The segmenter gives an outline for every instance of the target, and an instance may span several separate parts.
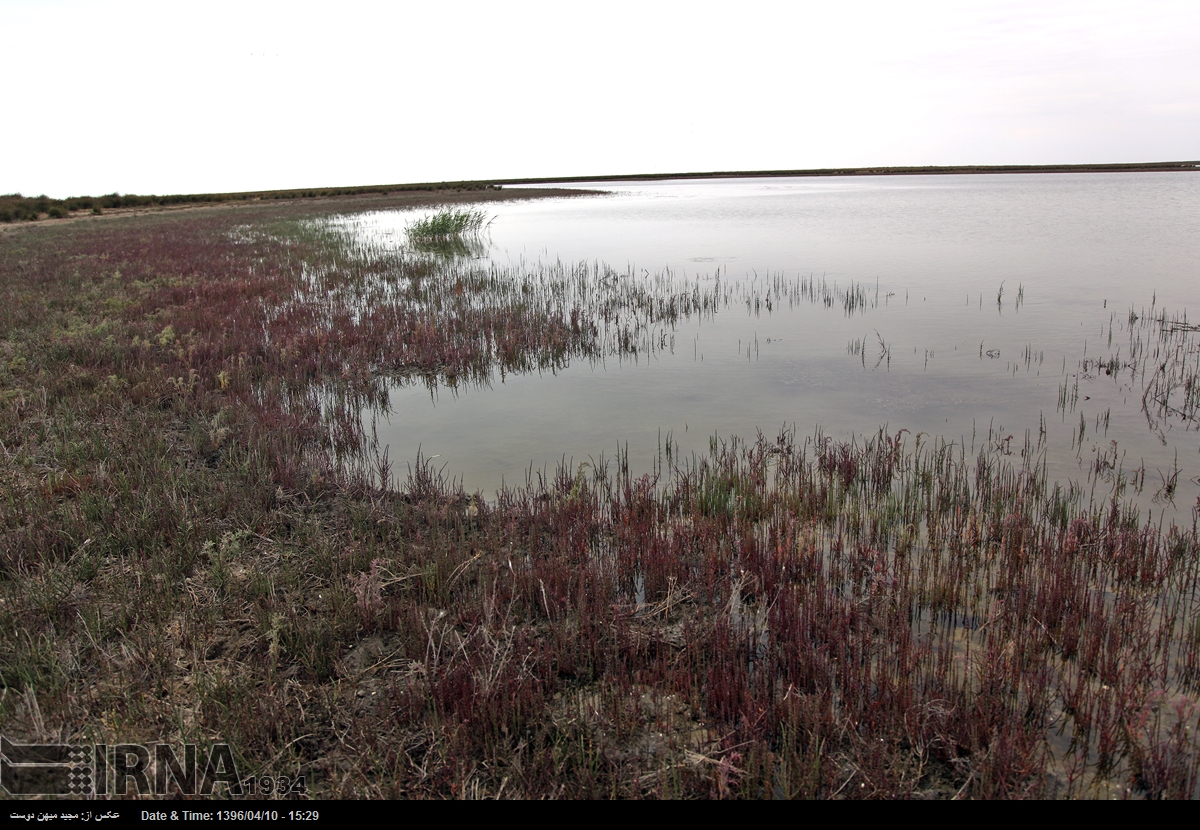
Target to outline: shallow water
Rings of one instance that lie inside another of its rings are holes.
[[[1085,482],[1085,491],[1105,499],[1113,479],[1093,475],[1099,453],[1109,453],[1125,471],[1145,467],[1144,507],[1187,520],[1199,490],[1200,438],[1190,417],[1142,411],[1147,378],[1097,369],[1094,360],[1128,356],[1131,308],[1141,317],[1133,332],[1143,341],[1154,338],[1144,322],[1153,314],[1178,315],[1200,307],[1200,175],[1158,173],[763,179],[595,185],[609,196],[492,204],[486,258],[497,264],[598,261],[642,281],[668,269],[675,280],[709,287],[719,279],[732,301],[713,315],[683,320],[635,358],[576,361],[553,373],[495,376],[489,386],[430,389],[418,382],[395,386],[386,418],[369,412],[400,471],[422,451],[470,490],[490,494],[504,483],[521,484],[529,474],[626,450],[635,472],[651,471],[668,437],[686,454],[706,452],[712,436],[772,434],[785,426],[840,438],[902,428],[961,443],[968,455],[997,440],[1018,454],[1041,443],[1050,478]],[[359,233],[400,246],[415,212],[384,212],[353,217]],[[795,287],[803,280],[841,289],[857,285],[866,304],[852,310],[798,299]],[[1160,490],[1179,469],[1173,507]],[[1178,344],[1191,349],[1196,338],[1184,330]]]

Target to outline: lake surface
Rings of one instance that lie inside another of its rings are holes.
[[[390,392],[390,414],[368,413],[401,473],[419,450],[470,490],[490,496],[504,484],[523,484],[528,474],[627,451],[634,472],[651,471],[668,436],[684,455],[707,452],[711,438],[772,436],[784,427],[841,439],[903,429],[962,444],[967,456],[992,443],[1019,453],[1040,443],[1051,479],[1085,481],[1104,499],[1114,478],[1094,475],[1114,460],[1124,471],[1143,468],[1145,508],[1187,518],[1200,490],[1200,434],[1183,383],[1196,366],[1197,335],[1182,315],[1200,310],[1200,176],[1183,173],[1113,173],[710,180],[586,185],[606,195],[486,205],[491,221],[476,267],[588,262],[606,264],[632,281],[719,289],[726,301],[712,314],[690,316],[653,334],[654,347],[635,356],[573,361],[553,372],[498,375],[485,385],[430,388],[419,382],[397,384]],[[427,212],[395,211],[353,216],[352,227],[377,243],[404,245],[404,226]],[[1158,363],[1168,364],[1158,385],[1151,383]],[[1163,385],[1174,371],[1182,382]]]

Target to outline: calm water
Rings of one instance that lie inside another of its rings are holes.
[[[494,378],[490,387],[431,390],[417,383],[392,389],[392,412],[376,426],[400,470],[422,450],[471,491],[491,492],[565,460],[574,464],[627,447],[631,466],[648,472],[669,434],[685,453],[707,451],[710,437],[773,435],[785,426],[841,438],[903,428],[963,443],[967,452],[1011,434],[1014,457],[1044,429],[1048,473],[1056,479],[1084,480],[1099,453],[1117,452],[1126,470],[1145,465],[1147,506],[1156,490],[1179,468],[1174,503],[1185,516],[1199,493],[1200,437],[1188,417],[1149,418],[1141,406],[1147,382],[1120,370],[1110,374],[1085,361],[1120,359],[1129,351],[1131,308],[1138,314],[1200,312],[1200,174],[1073,174],[738,180],[596,185],[605,196],[491,205],[487,258],[496,263],[600,261],[642,280],[668,269],[679,279],[708,285],[719,278],[737,299],[711,317],[682,322],[656,352],[625,361],[577,362],[558,372]],[[774,285],[794,285],[801,279],[859,288],[868,305],[848,313],[841,307],[769,298]],[[414,211],[355,216],[360,232],[399,244]]]

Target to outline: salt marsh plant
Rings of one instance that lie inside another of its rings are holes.
[[[1149,308],[1131,309],[1125,318],[1111,313],[1106,332],[1102,326],[1101,335],[1111,353],[1105,357],[1086,357],[1079,361],[1079,371],[1073,374],[1073,386],[1065,380],[1059,390],[1058,408],[1061,412],[1074,411],[1079,399],[1079,378],[1092,380],[1104,376],[1126,395],[1138,400],[1149,429],[1165,441],[1165,431],[1174,423],[1188,430],[1200,427],[1200,325],[1189,322],[1186,312],[1172,313],[1153,304]]]

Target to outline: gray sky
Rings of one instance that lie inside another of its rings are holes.
[[[227,191],[504,177],[840,166],[1154,161],[1200,159],[1200,2],[1182,1],[828,3],[488,2],[113,2],[0,0],[6,72],[0,150],[0,192],[75,194]]]

